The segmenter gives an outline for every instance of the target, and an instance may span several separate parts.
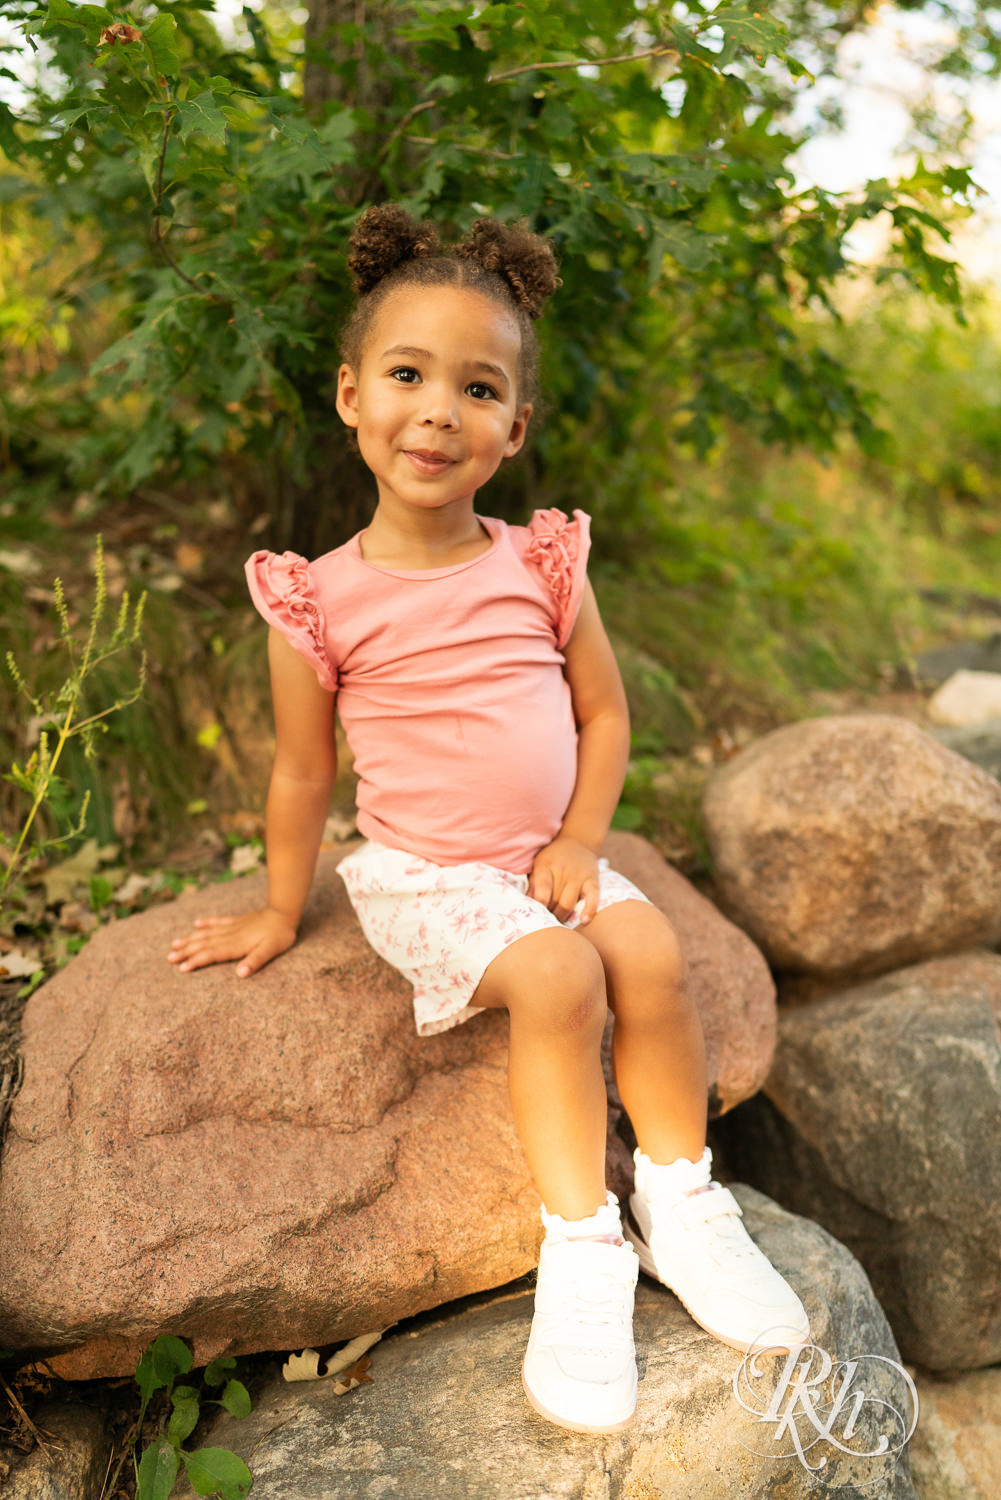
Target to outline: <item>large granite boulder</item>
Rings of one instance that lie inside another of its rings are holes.
[[[1001,1196],[997,1193],[1001,1158],[1001,956],[975,952],[936,959],[781,1013],[776,1058],[763,1093],[719,1122],[713,1132],[728,1167],[797,1212],[818,1220],[862,1261],[905,1356],[933,1371],[972,1368],[1001,1361]]]
[[[203,913],[245,910],[264,899],[263,873],[195,893],[102,929],[79,956],[30,1000],[24,1018],[25,1082],[13,1108],[0,1171],[0,1346],[44,1352],[56,1374],[72,1379],[131,1373],[145,1343],[163,1331],[191,1339],[198,1365],[220,1355],[321,1344],[383,1326],[459,1296],[505,1283],[534,1266],[540,1232],[538,1202],[510,1116],[506,1077],[507,1017],[493,1012],[431,1039],[415,1036],[409,986],[368,948],[334,867],[342,851],[323,855],[298,945],[248,981],[238,980],[231,965],[183,975],[165,962],[170,939]],[[636,836],[616,835],[608,855],[673,916],[691,965],[693,990],[705,1016],[715,1103],[730,1105],[758,1089],[770,1064],[775,1032],[774,990],[765,963],[750,942]],[[630,1164],[621,1136],[610,1131],[609,1183],[622,1192]]]
[[[804,1386],[825,1422],[840,1375],[823,1375],[823,1353],[838,1361],[862,1356],[832,1434],[848,1451],[819,1436],[788,1377],[786,1358],[763,1358],[755,1371],[734,1351],[700,1330],[672,1295],[641,1276],[634,1323],[640,1381],[636,1418],[626,1432],[591,1437],[556,1428],[530,1410],[521,1390],[520,1371],[532,1314],[532,1286],[393,1334],[370,1351],[369,1383],[338,1397],[330,1380],[289,1386],[278,1375],[254,1395],[253,1411],[242,1421],[223,1414],[197,1435],[197,1443],[228,1448],[242,1455],[254,1475],[253,1500],[372,1500],[413,1495],[435,1500],[598,1499],[612,1495],[641,1500],[689,1500],[710,1497],[865,1500],[915,1500],[904,1441],[915,1414],[905,1375],[881,1360],[899,1360],[890,1330],[857,1260],[816,1226],[791,1216],[745,1185],[734,1186],[751,1234],[803,1298],[816,1348],[798,1356]],[[852,1436],[845,1431],[857,1395],[864,1397]],[[890,1450],[885,1457],[864,1457],[883,1435]],[[193,1500],[193,1492],[182,1483],[177,1500]],[[775,1416],[762,1421],[777,1394]]]
[[[714,773],[705,791],[704,810],[717,884],[724,906],[759,944],[777,969],[855,977],[883,972],[923,958],[1001,939],[1001,787],[993,778],[904,719],[881,715],[850,715],[804,721],[767,734]]]
[[[996,1500],[1001,1493],[1001,1367],[968,1372],[954,1379],[942,1380],[912,1369],[920,1405],[920,1418],[910,1445],[911,1473],[921,1500]]]

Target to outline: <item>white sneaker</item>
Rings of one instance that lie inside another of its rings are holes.
[[[742,1210],[729,1190],[714,1182],[704,1191],[679,1196],[657,1179],[658,1168],[638,1150],[634,1155],[636,1166],[636,1191],[631,1195],[623,1233],[636,1249],[642,1270],[671,1289],[701,1327],[735,1349],[790,1352],[810,1342],[809,1321],[800,1299],[753,1242],[741,1224]]]
[[[522,1370],[522,1381],[529,1403],[542,1416],[564,1428],[587,1433],[619,1432],[630,1423],[636,1407],[637,1377],[632,1330],[633,1301],[639,1266],[633,1247],[578,1239],[542,1242],[532,1327]]]

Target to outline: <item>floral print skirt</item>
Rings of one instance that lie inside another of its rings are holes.
[[[369,840],[336,866],[369,944],[413,985],[417,1033],[425,1036],[446,1030],[483,1010],[469,1002],[491,960],[519,937],[551,927],[576,928],[583,910],[583,897],[563,924],[539,901],[528,895],[529,875],[511,873],[481,861],[441,866],[416,855]],[[607,859],[599,859],[599,912],[620,900],[649,900],[630,880],[609,868]]]

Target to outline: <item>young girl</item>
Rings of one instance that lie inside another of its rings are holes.
[[[277,745],[267,805],[268,905],[241,917],[203,919],[173,945],[170,960],[186,971],[230,959],[246,977],[293,944],[311,881],[335,775],[334,698],[359,772],[358,825],[367,842],[337,866],[367,938],[413,985],[418,1032],[432,1034],[496,1006],[510,1017],[509,1086],[516,1127],[542,1200],[543,1241],[523,1384],[535,1411],[564,1427],[587,1432],[617,1432],[634,1414],[637,1380],[631,1322],[638,1267],[673,1289],[699,1324],[733,1347],[796,1348],[809,1338],[804,1307],[743,1230],[735,1198],[711,1179],[703,1037],[672,928],[657,907],[599,856],[623,783],[630,742],[624,691],[586,572],[589,516],[541,509],[522,527],[476,513],[476,493],[524,443],[536,387],[535,319],[558,283],[550,246],[526,231],[480,220],[464,243],[443,251],[433,228],[385,205],[366,211],[352,236],[350,263],[360,300],[344,334],[336,404],[377,484],[378,502],[370,526],[318,561],[257,551],[247,564],[251,595],[267,622]],[[606,1095],[599,1053],[607,1006],[613,1010],[616,1082],[640,1144],[624,1239],[616,1198],[604,1188]]]

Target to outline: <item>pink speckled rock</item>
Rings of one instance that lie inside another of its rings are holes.
[[[183,975],[164,962],[170,939],[201,913],[245,910],[263,898],[263,874],[201,891],[102,929],[79,956],[30,1000],[25,1016],[25,1081],[12,1112],[0,1173],[0,1346],[44,1351],[56,1373],[70,1379],[131,1373],[144,1344],[163,1331],[190,1339],[198,1366],[217,1356],[328,1343],[517,1277],[534,1266],[540,1230],[536,1195],[514,1130],[506,1082],[507,1016],[492,1012],[437,1037],[416,1037],[408,985],[368,949],[334,869],[342,851],[323,855],[298,945],[249,981],[237,981],[231,965]],[[621,834],[610,840],[609,856],[675,918],[707,1025],[716,1104],[727,1107],[754,1092],[767,1072],[774,1044],[774,995],[757,951],[642,840]],[[608,1181],[621,1191],[629,1162],[621,1138],[611,1131]]]
[[[705,791],[704,814],[722,903],[780,970],[830,976],[874,975],[932,956],[1001,940],[1001,786],[991,776],[904,719],[887,715],[861,714],[808,720],[768,733],[714,773]]]

